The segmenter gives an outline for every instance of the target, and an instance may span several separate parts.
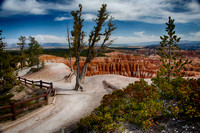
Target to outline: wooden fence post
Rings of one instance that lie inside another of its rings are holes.
[[[13,102],[11,102],[11,111],[13,115],[12,118],[12,120],[16,120],[16,112],[15,103]]]
[[[51,92],[53,92],[53,97],[55,94],[55,90],[53,88],[53,83],[51,81],[50,85],[51,89]]]
[[[50,83],[51,89],[52,91],[53,89],[53,83],[52,82]]]
[[[48,106],[48,87],[46,92],[45,92],[46,94],[45,99]]]
[[[43,87],[42,82],[42,80],[40,80],[40,88],[42,88]]]
[[[25,81],[25,86],[26,84],[26,78],[24,79]]]

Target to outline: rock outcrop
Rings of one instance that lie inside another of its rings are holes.
[[[144,58],[131,55],[127,54],[112,54],[114,55],[110,55],[110,57],[99,57],[95,58],[92,62],[88,64],[86,76],[98,75],[109,74],[114,74],[132,77],[143,78],[151,78],[155,76],[157,71],[159,67],[160,62],[159,60]],[[84,58],[83,61],[80,61],[80,67],[82,70],[82,68],[84,64]],[[69,66],[69,61],[66,61],[65,64]],[[76,68],[76,66],[72,66],[74,67],[75,70]],[[74,65],[74,60],[73,63]]]
[[[160,65],[162,64],[160,60],[158,55],[152,55],[147,58],[140,56],[135,56],[131,54],[123,54],[119,52],[114,52],[106,54],[109,57],[97,57],[88,64],[86,76],[99,75],[110,74],[114,74],[132,77],[143,78],[151,78],[156,76],[158,70]],[[182,72],[184,76],[199,76],[200,74],[200,70],[199,55],[193,52],[189,52],[187,51],[186,50],[185,55],[189,55],[185,59],[193,60],[193,63],[186,66]],[[39,59],[41,60],[49,62],[59,63],[63,63],[70,67],[69,60],[67,60],[61,57],[59,57],[48,55],[44,55]],[[84,64],[85,58],[85,57],[81,57],[80,66],[81,70]],[[72,61],[73,65],[75,62],[75,58],[73,58]],[[73,69],[76,70],[76,66],[74,64]]]

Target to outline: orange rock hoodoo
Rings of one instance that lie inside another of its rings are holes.
[[[151,59],[144,58],[126,54],[114,54],[116,55],[111,55],[111,57],[99,57],[95,58],[92,62],[88,64],[86,76],[98,75],[107,74],[114,74],[132,77],[143,78],[151,78],[155,76],[157,71],[159,67],[160,62],[159,60]],[[84,64],[84,61],[80,61],[80,66],[81,70]],[[69,61],[68,61],[64,63],[69,66]],[[75,65],[74,68],[75,69],[76,69]]]

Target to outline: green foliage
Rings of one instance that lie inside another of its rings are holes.
[[[17,43],[17,44],[20,48],[20,50],[21,56],[20,54],[19,58],[21,61],[21,69],[23,69],[24,63],[26,56],[24,52],[25,47],[26,43],[26,37],[24,36],[20,36],[20,38],[18,38],[20,42],[21,43]]]
[[[4,95],[0,95],[0,106],[4,106],[9,104],[11,102],[10,98],[11,98],[15,95],[11,93],[8,93]],[[10,113],[11,113],[11,109],[9,108],[7,109],[0,110],[0,116],[3,115]],[[6,118],[5,119],[1,119],[1,123],[2,122],[4,121],[9,119]]]
[[[76,58],[80,57],[80,54],[83,49],[85,45],[84,41],[85,33],[86,32],[82,31],[83,23],[84,19],[82,19],[82,6],[83,5],[79,4],[79,10],[75,11],[71,11],[71,15],[73,16],[74,20],[73,31],[71,31],[72,39],[73,39],[73,43],[71,44],[72,46],[71,48],[73,52],[74,53]]]
[[[75,64],[77,69],[76,72],[76,81],[75,90],[78,90],[80,87],[81,91],[83,88],[84,87],[80,84],[84,82],[84,78],[86,73],[88,63],[92,61],[99,53],[107,47],[112,44],[113,40],[110,40],[111,32],[115,30],[116,28],[113,23],[113,21],[112,23],[113,17],[110,17],[109,21],[108,18],[109,18],[109,14],[108,14],[106,9],[107,5],[106,4],[102,4],[102,6],[98,12],[97,18],[95,19],[94,20],[94,21],[96,24],[93,29],[94,30],[91,30],[88,41],[88,46],[86,50],[87,52],[86,59],[84,63],[84,65],[81,72],[80,71],[80,63],[79,65],[80,59],[80,55],[84,48],[86,43],[84,41],[85,33],[86,32],[82,31],[84,18],[83,20],[82,17],[82,6],[83,5],[79,4],[79,10],[75,11],[72,11],[71,14],[73,17],[74,21],[73,30],[71,31],[72,41],[70,50],[72,51],[75,56],[76,60]],[[97,48],[98,43],[102,38],[102,42]],[[70,43],[69,36],[68,34],[68,43]],[[108,20],[108,22],[106,24],[106,20]]]
[[[19,93],[23,91],[25,87],[23,86],[21,86],[15,90]]]
[[[36,68],[31,68],[29,72],[33,72],[34,73],[38,71],[40,71]]]
[[[17,83],[16,80],[16,74],[14,73],[15,69],[14,70],[15,64],[17,62],[13,61],[16,59],[14,58],[9,54],[10,53],[4,50],[5,44],[4,42],[3,44],[3,39],[5,38],[1,37],[0,38],[0,94],[1,96],[6,95],[7,92]],[[2,35],[2,31],[0,29],[0,35]]]
[[[193,79],[184,79],[180,77],[172,79],[171,83],[169,83],[167,78],[153,78],[153,84],[149,85],[142,79],[134,84],[130,84],[124,89],[115,91],[111,94],[106,94],[101,101],[101,105],[92,112],[91,115],[81,119],[76,128],[75,132],[113,132],[117,131],[122,132],[120,127],[122,123],[127,121],[135,124],[144,129],[144,131],[149,130],[149,128],[158,127],[159,125],[159,121],[168,117],[173,117],[173,118],[190,120],[199,119],[200,117],[200,102],[199,98],[200,94],[200,79],[197,80]]]
[[[166,23],[167,27],[166,28],[167,35],[163,35],[163,38],[161,35],[160,39],[162,40],[160,43],[161,47],[159,49],[160,52],[158,54],[161,56],[161,60],[163,64],[163,66],[160,74],[168,78],[168,82],[170,82],[171,75],[172,76],[180,76],[180,70],[183,69],[184,65],[187,64],[191,63],[191,61],[189,62],[188,60],[184,61],[181,58],[179,59],[176,58],[180,56],[180,50],[177,44],[180,40],[182,38],[178,38],[176,34],[175,36],[175,30],[174,32],[175,27],[174,20],[173,18],[172,20],[170,16],[169,19],[168,23]]]
[[[1,95],[0,98],[0,106],[6,105],[10,102],[10,98],[11,98],[15,95],[11,93],[9,93],[5,95]]]
[[[193,79],[190,79],[186,80],[182,80],[182,83],[181,81],[180,86],[176,87],[177,89],[177,102],[180,112],[181,117],[186,118],[184,119],[193,118],[200,118],[200,106],[199,108],[200,102],[200,79],[197,80]]]
[[[30,36],[29,39],[30,43],[29,44],[28,43],[29,47],[27,51],[29,59],[28,61],[29,65],[30,66],[31,66],[35,65],[39,63],[39,59],[38,58],[39,56],[42,52],[42,47],[40,47],[40,44],[36,41],[34,37]]]
[[[5,38],[1,37],[2,33],[2,30],[0,30],[0,53],[2,53],[5,46],[5,42],[4,44],[3,39]]]
[[[127,121],[134,123],[146,130],[147,129],[155,124],[155,120],[166,114],[166,112],[163,106],[163,102],[156,99],[159,97],[159,94],[155,87],[148,85],[143,79],[133,84],[129,84],[125,89],[121,90],[114,91],[112,94],[108,94],[104,96],[99,107],[92,112],[92,114],[83,119],[81,119],[77,126],[76,131],[79,132],[79,131],[86,132],[92,131],[97,132],[111,132],[117,130],[118,130],[121,125],[122,122]]]
[[[197,79],[184,79],[180,77],[172,79],[171,83],[168,83],[166,79],[167,78],[154,78],[153,81],[155,87],[156,85],[159,89],[161,94],[161,98],[164,100],[170,100],[175,105],[174,107],[170,105],[168,107],[171,112],[173,116],[177,116],[184,119],[193,119],[200,118],[200,107],[199,109],[200,102],[199,97],[200,99],[200,79],[196,80]]]
[[[53,55],[61,57],[68,58],[69,56],[69,49],[63,48],[57,48],[55,49],[43,49],[43,54]],[[100,52],[97,56],[98,57],[102,57],[107,56],[103,53],[109,53],[114,51],[112,50],[103,50],[101,54]],[[82,56],[86,57],[87,55],[87,50],[84,50],[82,51],[80,56]],[[11,54],[15,55],[18,53],[15,51],[11,51]],[[75,57],[75,54],[72,54],[72,57]]]

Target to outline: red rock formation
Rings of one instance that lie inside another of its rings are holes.
[[[90,63],[88,65],[86,76],[98,75],[109,74],[114,74],[132,77],[143,78],[151,78],[156,76],[158,70],[160,65],[161,65],[161,61],[157,58],[146,58],[139,56],[134,56],[130,54],[113,53],[109,53],[108,56],[110,57],[97,57]],[[185,76],[191,76],[200,75],[200,67],[199,58],[197,58],[195,62],[191,65],[187,65],[185,69],[184,68]],[[70,66],[69,61],[64,59],[64,58],[54,56],[50,56],[44,55],[46,56],[40,57],[40,60],[55,62],[60,63],[64,63],[69,66]],[[81,57],[80,66],[81,70],[83,66],[85,58]],[[75,61],[75,59],[74,58],[72,61],[73,65]],[[76,66],[74,65],[73,67],[75,71],[76,70]],[[192,55],[194,54],[190,53],[188,54]]]
[[[160,62],[159,60],[153,61],[156,60],[138,57],[126,54],[115,54],[113,55],[109,55],[112,57],[98,57],[96,58],[90,63],[88,65],[86,76],[98,75],[107,74],[114,74],[132,77],[145,78],[151,78],[155,76],[157,71],[159,67]],[[80,66],[81,70],[84,64],[84,61],[80,61]],[[69,66],[69,62],[67,61],[64,63]],[[154,64],[150,63],[152,62],[156,63]],[[74,66],[74,69],[76,69],[76,66]]]

